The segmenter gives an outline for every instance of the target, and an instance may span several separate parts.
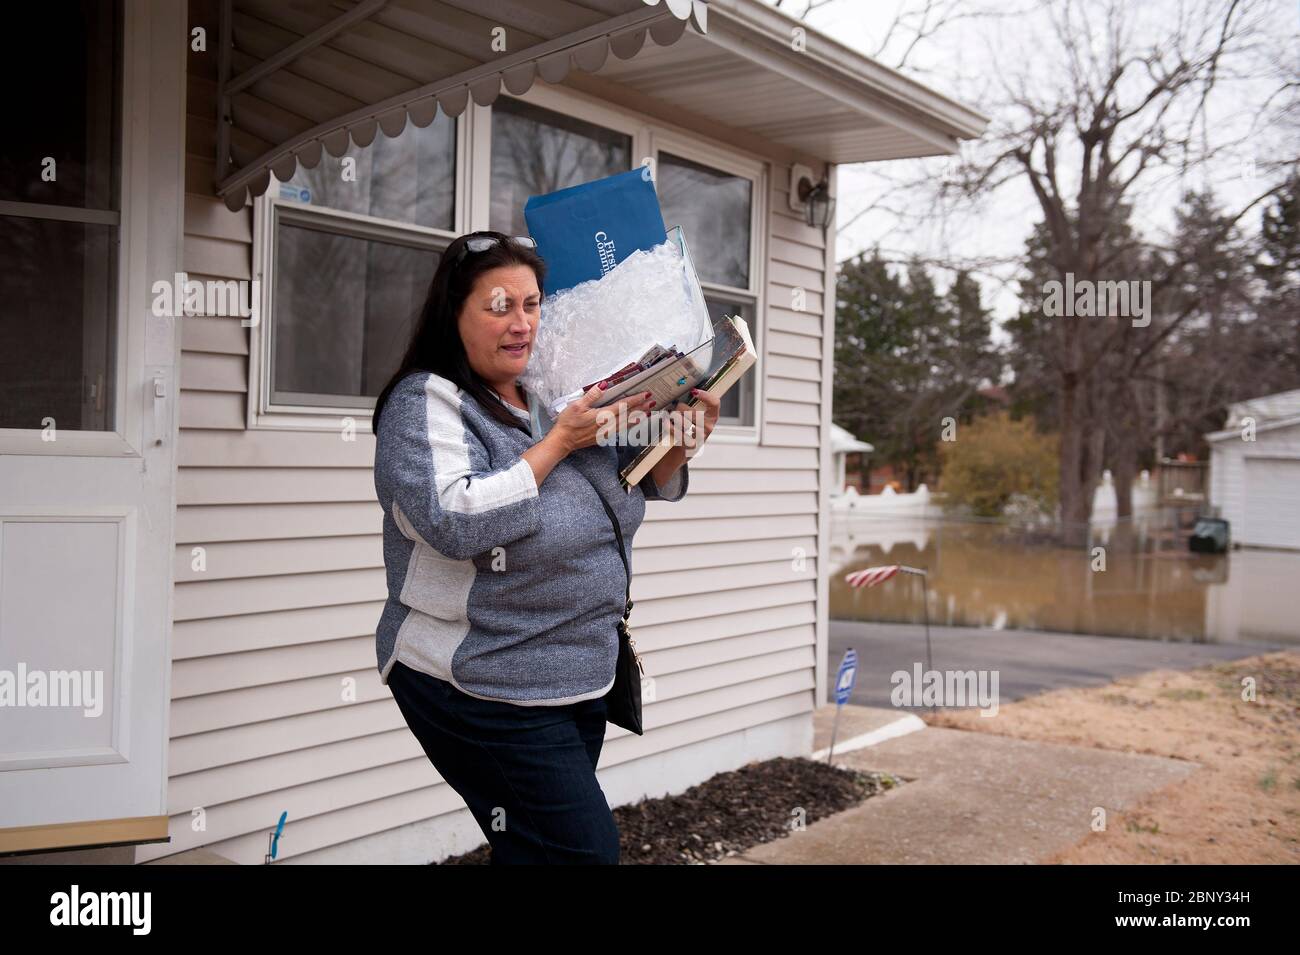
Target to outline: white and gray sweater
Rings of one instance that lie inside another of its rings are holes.
[[[530,432],[502,425],[452,381],[426,371],[406,375],[391,392],[379,419],[374,482],[384,514],[383,541],[389,595],[376,630],[377,665],[384,684],[395,661],[447,681],[468,695],[526,705],[561,705],[601,696],[612,686],[618,649],[616,624],[625,609],[626,579],[613,528],[590,482],[595,482],[619,519],[627,549],[643,519],[646,499],[680,501],[689,486],[688,464],[684,463],[667,487],[658,488],[649,474],[629,494],[620,487],[618,471],[638,450],[632,446],[596,445],[572,452],[554,467],[539,487],[523,452],[535,444]],[[527,428],[529,414],[504,402]]]

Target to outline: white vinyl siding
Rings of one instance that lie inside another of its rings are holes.
[[[172,843],[139,848],[141,862],[202,845],[242,863],[261,863],[280,811],[289,812],[281,853],[287,861],[395,860],[448,845],[443,826],[479,836],[457,796],[435,773],[376,672],[373,633],[385,595],[379,509],[372,486],[373,436],[359,428],[351,443],[334,432],[246,429],[249,333],[236,319],[183,319],[169,793]],[[760,432],[756,439],[717,434],[691,463],[691,490],[680,503],[649,504],[635,543],[634,628],[658,697],[646,707],[650,728],[642,738],[611,726],[599,767],[612,805],[649,793],[673,792],[755,758],[809,752],[817,673],[819,513],[829,390],[830,344],[823,340],[827,267],[822,230],[807,227],[787,203],[788,166],[769,165],[762,242]],[[232,215],[211,193],[214,90],[207,60],[191,55],[184,265],[193,278],[250,278],[252,207]],[[397,840],[384,832],[423,821],[424,838]],[[192,830],[192,809],[205,809],[206,831]],[[535,100],[552,107],[555,91],[538,86]],[[794,287],[804,289],[805,311],[790,308]],[[344,680],[355,680],[356,702],[343,701]],[[194,569],[196,546],[203,549],[204,570]]]

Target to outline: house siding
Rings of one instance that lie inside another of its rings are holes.
[[[333,433],[247,429],[249,331],[237,319],[183,318],[168,791],[172,842],[138,849],[140,862],[204,845],[241,863],[260,863],[279,814],[289,812],[280,855],[288,861],[426,861],[473,844],[480,838],[459,797],[435,772],[374,669],[373,631],[385,598],[380,513],[372,482],[373,437],[362,432],[350,443]],[[644,738],[611,726],[599,772],[612,804],[674,791],[750,760],[810,752],[818,665],[817,634],[825,625],[825,594],[817,579],[829,409],[830,343],[825,340],[828,275],[833,275],[822,231],[808,227],[787,205],[788,167],[774,161],[768,179],[765,315],[760,318],[763,380],[760,444],[712,442],[692,462],[691,491],[677,504],[649,503],[634,549],[634,623],[648,673],[657,681]],[[251,279],[252,210],[231,213],[212,195],[216,58],[191,54],[188,100],[184,265],[191,279]],[[192,21],[208,16],[207,4],[193,3]],[[803,289],[804,310],[793,309],[795,289]],[[392,832],[410,825],[410,840]]]

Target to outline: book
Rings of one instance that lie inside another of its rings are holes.
[[[645,391],[649,391],[652,397],[661,408],[688,391],[705,378],[711,342],[706,342],[690,353],[671,351],[639,372],[608,386],[605,394],[593,406],[604,407]]]
[[[540,196],[529,197],[525,205],[524,214],[528,229],[547,265],[544,289],[550,295],[604,275],[638,249],[648,250],[663,242],[666,231],[653,182],[642,167]]]
[[[701,383],[695,386],[712,395],[720,397],[732,388],[755,363],[757,358],[747,324],[741,316],[725,316],[715,323],[715,334],[710,342],[711,360]],[[620,482],[627,493],[645,477],[673,447],[673,438],[665,431],[658,440],[644,447],[620,473]],[[701,404],[699,397],[692,395],[679,403],[681,410],[687,410]]]
[[[695,386],[705,377],[712,346],[711,339],[686,354],[669,346],[653,345],[642,359],[629,363],[607,377],[588,384],[557,400],[549,410],[552,417],[556,417],[567,404],[578,399],[590,389],[602,383],[606,385],[605,392],[590,406],[594,408],[606,407],[648,390],[659,406],[663,407]]]

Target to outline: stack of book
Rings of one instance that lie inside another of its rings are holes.
[[[648,391],[661,408],[696,385],[705,377],[711,355],[712,339],[688,352],[682,352],[674,347],[660,344],[653,345],[640,357],[600,380],[587,384],[560,399],[551,410],[553,416],[558,415],[569,402],[576,400],[596,385],[605,384],[605,392],[592,406],[606,407],[631,396]]]
[[[548,408],[528,389],[533,437],[540,438],[566,405],[603,381],[608,385],[594,406],[605,408],[640,392],[650,391],[656,403],[653,414],[662,426],[662,414],[688,412],[701,402],[688,392],[695,387],[721,398],[754,364],[757,358],[746,322],[739,316],[711,318],[681,227],[665,228],[652,181],[639,169],[529,199],[524,211],[529,230],[548,266],[546,289],[548,297],[605,275],[637,250],[649,250],[669,239],[682,253],[682,280],[687,288],[690,314],[674,324],[672,335],[699,344],[683,349],[662,341],[645,347],[646,337],[628,345],[632,356],[611,357],[612,372],[551,402]],[[659,438],[642,448],[620,475],[624,488],[629,491],[672,449],[674,436],[662,427],[650,429]],[[570,380],[555,392],[573,387]]]
[[[710,353],[705,370],[693,384],[684,386],[678,395],[695,388],[720,398],[755,364],[757,357],[746,322],[740,316],[725,316],[714,323],[714,336],[707,344]],[[673,447],[674,442],[672,434],[664,432],[657,440],[644,447],[620,473],[620,480],[625,490],[629,491],[643,479]],[[697,395],[691,395],[678,403],[671,413],[685,413],[702,403]]]

